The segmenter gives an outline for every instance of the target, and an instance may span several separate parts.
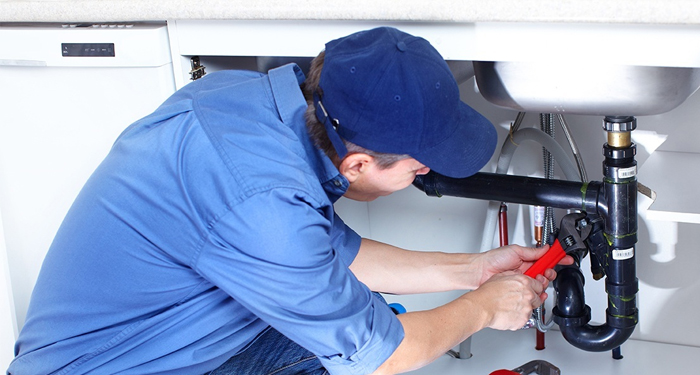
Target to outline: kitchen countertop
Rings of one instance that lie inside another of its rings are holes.
[[[700,2],[693,0],[382,0],[329,1],[325,0],[300,0],[293,2],[286,0],[201,0],[197,1],[175,0],[0,0],[0,22],[100,22],[191,19],[202,20],[373,20],[400,21],[461,22],[579,22],[612,23],[679,24],[700,24]]]

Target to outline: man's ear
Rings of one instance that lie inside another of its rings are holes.
[[[364,153],[354,153],[345,157],[341,162],[338,169],[341,174],[351,183],[358,179],[361,175],[369,170],[372,166],[374,159],[372,156]]]

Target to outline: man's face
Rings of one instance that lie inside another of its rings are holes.
[[[347,176],[350,182],[348,190],[344,196],[351,199],[361,201],[371,201],[381,196],[385,196],[397,191],[405,188],[411,185],[417,175],[423,175],[428,173],[430,169],[413,158],[404,159],[397,162],[389,168],[382,169],[377,166],[372,157],[368,162],[358,167],[357,174],[350,177]]]

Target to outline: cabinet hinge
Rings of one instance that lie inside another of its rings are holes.
[[[195,56],[190,59],[191,61],[191,70],[189,73],[191,77],[190,79],[194,81],[195,80],[202,78],[206,74],[205,70],[205,66],[201,65],[201,64],[199,56]]]

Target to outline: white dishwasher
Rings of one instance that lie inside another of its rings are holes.
[[[105,156],[116,138],[130,123],[151,112],[175,90],[166,23],[72,24],[0,24],[0,215],[1,219],[0,240],[4,231],[4,245],[0,243],[0,258],[6,257],[9,268],[9,302],[0,292],[0,310],[15,307],[17,329],[23,325],[31,293],[46,252],[63,218],[85,181]],[[0,369],[5,368],[6,347],[0,344]],[[3,258],[0,262],[0,278],[7,279],[7,268],[2,268]],[[10,334],[0,331],[0,340],[5,340]],[[0,330],[7,325],[0,321]]]

